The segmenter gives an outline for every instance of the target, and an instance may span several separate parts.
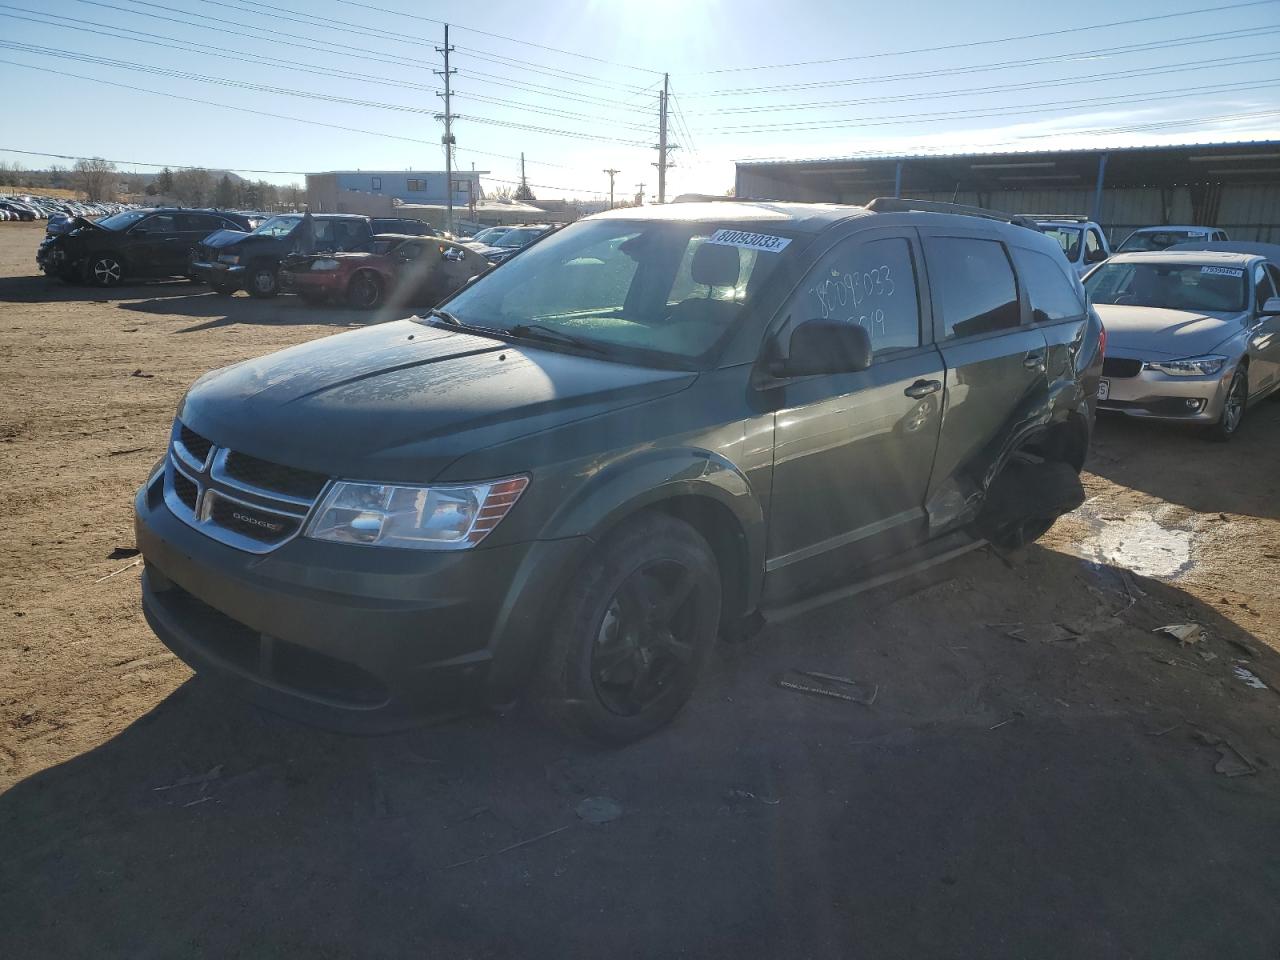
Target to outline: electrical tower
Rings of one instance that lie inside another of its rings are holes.
[[[444,24],[444,46],[435,48],[436,52],[443,54],[444,70],[432,72],[444,78],[444,92],[436,94],[443,97],[445,107],[443,119],[445,131],[441,141],[445,148],[446,168],[446,219],[445,228],[448,233],[453,233],[453,182],[452,178],[453,154],[455,139],[452,133],[451,90],[451,76],[458,71],[449,67],[449,57],[454,48],[449,43],[449,24]]]

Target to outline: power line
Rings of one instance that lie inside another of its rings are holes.
[[[10,148],[0,146],[0,153],[9,153],[32,156],[68,160],[100,160],[122,166],[141,166],[158,168],[204,170],[275,175],[308,176],[308,172],[300,171],[263,170],[225,166],[209,166],[150,162],[70,155]]]
[[[973,87],[864,98],[855,100],[845,99],[763,106],[729,108],[709,111],[694,116],[720,116],[782,112],[791,113],[799,111],[926,100],[944,99],[1075,85],[1103,80],[1152,76],[1224,67],[1231,67],[1271,62],[1280,58],[1280,54],[1265,53],[1185,62],[1176,65],[1147,67],[1107,73],[1087,74],[1049,80]],[[1280,33],[1279,26],[1272,32]]]
[[[790,123],[713,128],[706,132],[716,135],[832,129],[897,125],[915,122],[926,123],[962,119],[982,119],[994,117],[1012,116],[1074,109],[1084,105],[1109,106],[1131,103],[1184,98],[1188,94],[1233,92],[1280,87],[1280,79],[1270,79],[1264,83],[1243,82],[1176,89],[1171,91],[1132,94],[1109,98],[1093,98],[1043,102],[1035,104],[966,110],[895,115],[852,121],[801,121]]]
[[[1151,41],[1104,48],[1094,48],[1031,58],[1024,57],[1003,61],[892,74],[880,73],[866,76],[757,87],[725,88],[689,94],[685,98],[700,98],[785,93],[798,90],[830,88],[871,83],[880,84],[894,81],[919,79],[1031,67],[1054,62],[1072,61],[1082,57],[1091,58],[1182,47],[1233,40],[1247,39],[1270,32],[1269,28],[1237,29],[1210,34],[1201,33],[1162,41]]]
[[[658,74],[662,71],[606,59],[570,50],[555,47],[457,24],[452,24],[455,28],[476,34],[599,63],[634,70],[651,74]],[[339,3],[396,16],[442,25],[444,21],[433,18],[407,13],[352,0],[337,0]]]
[[[824,65],[899,56],[973,48],[998,44],[1051,37],[1086,31],[1173,19],[1207,13],[1216,14],[1231,10],[1273,4],[1279,0],[1250,0],[1218,7],[1208,7],[1179,12],[1166,12],[1156,15],[1012,36],[893,51],[834,58],[775,64],[752,65],[700,71],[700,75]]]

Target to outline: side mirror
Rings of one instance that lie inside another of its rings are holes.
[[[1260,315],[1268,316],[1275,315],[1280,315],[1280,297],[1271,297],[1266,300],[1260,311]]]
[[[822,374],[855,372],[867,369],[872,363],[872,348],[869,334],[862,326],[844,321],[826,320],[810,320],[797,326],[791,335],[787,358],[773,362],[770,372],[776,377],[795,377]]]

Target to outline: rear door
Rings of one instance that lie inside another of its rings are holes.
[[[798,324],[813,319],[835,319],[864,326],[872,336],[873,364],[861,372],[798,378],[778,387],[779,401],[775,416],[774,462],[765,593],[773,602],[810,590],[868,563],[918,543],[926,534],[923,506],[938,437],[944,372],[941,357],[930,341],[926,292],[921,281],[919,241],[909,230],[863,230],[836,242],[818,261],[779,315],[782,339]]]
[[[1267,300],[1279,295],[1277,282],[1280,278],[1280,270],[1259,261],[1254,267],[1252,277],[1254,288],[1253,314],[1249,321],[1251,366],[1249,373],[1250,395],[1259,395],[1269,392],[1275,387],[1280,376],[1280,316],[1274,315],[1268,316],[1260,313]]]
[[[175,216],[167,213],[153,215],[143,220],[129,231],[129,247],[125,254],[129,262],[130,272],[142,275],[164,275],[184,272],[186,264],[186,249],[181,244]]]
[[[1058,397],[1073,390],[1078,377],[1076,370],[1078,353],[1083,346],[1088,327],[1087,301],[1082,284],[1069,265],[1035,245],[1022,246],[1015,240],[1008,244],[1025,296],[1031,325],[1040,331],[1046,341],[1046,373],[1050,397]]]
[[[973,495],[984,490],[989,474],[1012,443],[1021,438],[1047,401],[1047,342],[1042,330],[1030,324],[1025,294],[1020,290],[1007,247],[990,232],[961,225],[920,230],[933,306],[934,334],[947,369],[941,433],[925,507],[935,532],[961,516]]]
[[[187,268],[192,249],[206,237],[214,232],[224,228],[225,221],[218,217],[208,214],[192,214],[178,214],[176,217],[178,233],[180,241],[177,245],[179,248],[180,260],[173,272],[184,272]]]

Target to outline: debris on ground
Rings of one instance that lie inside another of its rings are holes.
[[[203,774],[196,774],[183,777],[173,783],[152,788],[156,792],[169,790],[187,786],[204,785],[220,778],[223,767],[219,764]]]
[[[155,374],[145,373],[139,368],[132,372],[130,376],[137,378],[154,378]]]
[[[123,567],[113,572],[94,581],[95,584],[101,583],[114,577],[121,573],[138,566],[142,564],[142,558],[139,556],[130,563]]]
[[[510,845],[499,850],[473,858],[448,865],[441,869],[448,870],[480,862],[495,856],[501,855],[519,848],[527,846],[563,832],[569,829],[569,824]]]
[[[988,624],[989,627],[1002,631],[1004,635],[1024,643],[1031,642],[1050,644],[1077,643],[1086,640],[1085,631],[1057,622],[1045,622],[1043,623],[996,623]]]
[[[1240,751],[1224,738],[1203,730],[1197,730],[1194,735],[1199,741],[1216,749],[1220,756],[1214,767],[1215,772],[1228,777],[1234,777],[1257,774],[1257,767],[1246,758]]]
[[[1259,677],[1247,668],[1240,665],[1233,666],[1233,673],[1236,678],[1240,680],[1248,686],[1255,689],[1268,689],[1268,685]]]
[[[622,808],[620,804],[610,798],[604,797],[588,797],[579,802],[575,809],[575,813],[580,819],[593,824],[602,824],[618,819],[622,813]]]
[[[869,694],[865,693],[868,685],[852,679],[822,672],[792,669],[785,672],[778,682],[778,686],[782,688],[869,706],[874,704],[878,696],[879,684],[874,684]],[[845,690],[835,689],[844,686]],[[850,694],[847,690],[857,691]]]
[[[1156,628],[1151,632],[1166,635],[1178,641],[1181,647],[1198,643],[1204,636],[1202,625],[1195,623],[1179,623],[1166,625]]]

